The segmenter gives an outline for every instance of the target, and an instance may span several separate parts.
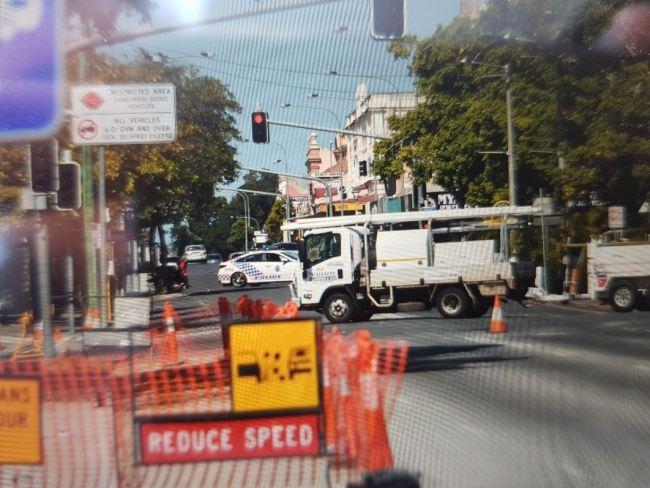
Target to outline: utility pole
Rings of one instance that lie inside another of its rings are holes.
[[[507,124],[507,144],[508,166],[508,174],[509,196],[510,203],[513,207],[518,205],[518,189],[516,185],[516,172],[515,137],[514,133],[513,112],[512,92],[511,85],[511,67],[509,63],[503,67],[505,72],[506,94]]]

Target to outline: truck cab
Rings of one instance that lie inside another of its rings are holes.
[[[350,321],[354,315],[354,311],[346,299],[342,299],[340,295],[344,293],[355,298],[359,280],[360,267],[362,258],[362,241],[361,230],[347,227],[338,227],[315,230],[306,233],[300,250],[301,272],[296,275],[293,286],[293,295],[294,299],[302,309],[322,311],[327,308],[331,308],[332,318],[342,321]]]

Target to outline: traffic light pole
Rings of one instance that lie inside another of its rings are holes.
[[[97,308],[97,281],[95,245],[93,235],[94,206],[93,183],[93,168],[92,151],[91,147],[85,145],[80,147],[82,153],[81,176],[82,197],[81,202],[82,206],[81,210],[83,225],[85,266],[85,280],[86,308]],[[84,82],[87,72],[86,57],[84,52],[78,53],[79,73],[80,84]]]
[[[98,150],[98,208],[99,234],[98,238],[99,250],[99,274],[98,272],[99,290],[100,326],[105,327],[108,323],[107,311],[108,309],[108,300],[110,300],[110,294],[106,289],[106,207],[105,184],[105,150],[104,146],[100,146]]]

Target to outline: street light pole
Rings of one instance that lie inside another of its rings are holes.
[[[234,216],[230,218],[234,218],[239,219],[251,220],[256,223],[257,230],[260,230],[260,226],[258,221],[254,218],[245,216]]]
[[[240,166],[240,169],[248,171],[270,174],[274,174],[280,176],[286,176],[292,178],[305,180],[310,181],[315,181],[325,186],[327,194],[328,200],[328,216],[333,216],[333,206],[331,186],[331,182],[327,180],[321,178],[308,176],[294,175],[283,173],[262,169],[258,169],[243,167]]]
[[[289,190],[289,180],[287,176],[285,179],[285,220],[289,221],[291,217],[290,197]],[[279,146],[282,150],[284,154],[284,161],[285,173],[288,173],[288,159],[286,150],[283,145],[282,145],[277,142],[273,141],[271,142]],[[288,239],[288,232],[287,234],[287,241]]]
[[[332,110],[322,107],[312,107],[299,105],[295,105],[287,102],[282,104],[280,108],[296,108],[310,110],[318,110],[325,111],[329,113],[333,116],[337,123],[337,127],[341,127],[341,123],[339,118]]]
[[[247,217],[250,217],[250,202],[248,197],[242,190],[236,189],[232,189],[224,187],[215,186],[215,189],[221,191],[227,191],[234,192],[241,196],[244,202],[244,212]],[[248,220],[245,220],[245,250],[248,251]]]
[[[373,79],[380,80],[391,86],[391,87],[395,92],[399,92],[399,91],[395,84],[385,78],[377,76],[371,75],[362,74],[342,73],[336,70],[332,69],[327,69],[329,70],[325,70],[325,74],[328,75],[348,77],[359,78]]]

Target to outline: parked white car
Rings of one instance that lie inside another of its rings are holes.
[[[222,285],[238,287],[242,287],[249,283],[254,284],[274,282],[289,282],[293,280],[294,275],[299,269],[299,260],[284,251],[253,251],[225,262],[221,263],[218,273],[218,279]]]
[[[184,253],[184,257],[187,262],[199,261],[200,262],[207,263],[207,251],[203,245],[189,245],[185,247]]]

